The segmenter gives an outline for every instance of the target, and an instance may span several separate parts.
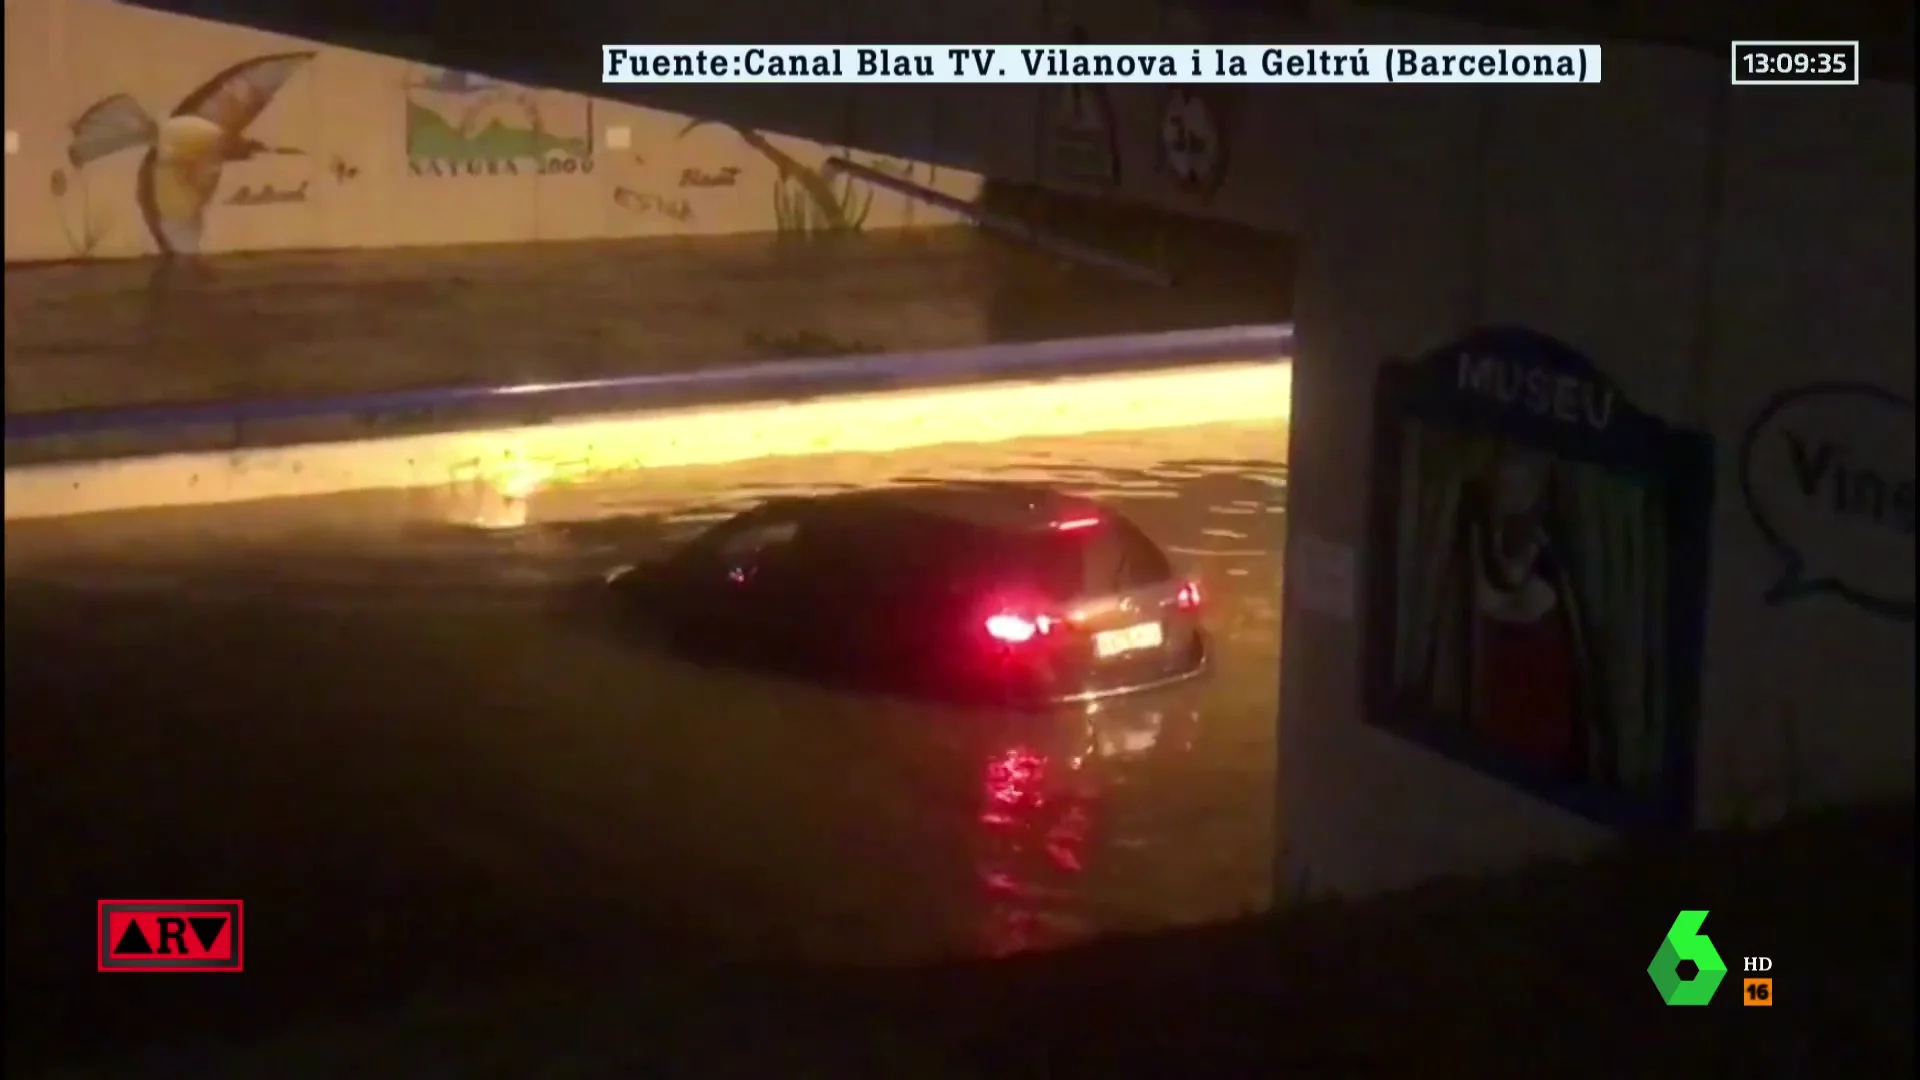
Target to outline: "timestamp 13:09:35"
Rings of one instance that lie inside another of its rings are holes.
[[[1810,41],[1776,42],[1736,41],[1731,44],[1731,80],[1734,85],[1857,85],[1860,81],[1860,43],[1856,41]]]

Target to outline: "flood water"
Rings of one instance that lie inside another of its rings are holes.
[[[239,897],[248,903],[249,1016],[290,1023],[310,993],[340,1003],[508,977],[573,978],[621,948],[652,957],[879,964],[1010,951],[1232,915],[1265,905],[1271,856],[1286,432],[1268,423],[662,471],[625,483],[542,493],[523,529],[485,532],[435,517],[411,497],[124,515],[8,527],[6,600],[9,1013],[28,994],[49,1029],[98,1021],[89,916],[96,898]],[[1034,479],[1104,498],[1134,518],[1202,581],[1219,662],[1211,679],[1171,694],[1045,718],[937,708],[688,665],[649,649],[595,585],[606,573],[767,495],[939,478]],[[114,990],[114,1016],[142,1002],[164,1012],[158,990]]]

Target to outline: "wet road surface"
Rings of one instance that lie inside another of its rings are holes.
[[[617,979],[622,969],[748,963],[890,964],[1054,945],[1098,934],[1212,919],[1262,907],[1269,879],[1285,433],[1271,424],[673,470],[620,486],[573,489],[536,498],[527,528],[492,533],[432,520],[417,497],[373,497],[214,512],[140,514],[8,528],[6,601],[8,1014],[49,1049],[102,1029],[140,1040],[222,1029],[256,1030],[484,985]],[[780,680],[701,668],[654,652],[597,581],[705,522],[775,493],[933,478],[1041,479],[1113,500],[1198,574],[1208,595],[1219,666],[1207,683],[1085,714],[1012,716],[845,695]],[[108,979],[91,971],[93,901],[141,897],[238,897],[248,902],[248,973],[231,980]]]

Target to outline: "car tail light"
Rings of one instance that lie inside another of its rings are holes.
[[[996,640],[1009,644],[1020,644],[1031,640],[1041,632],[1037,621],[1012,613],[998,613],[987,618],[985,625],[988,634]]]
[[[1011,610],[1003,610],[987,617],[984,626],[989,636],[996,640],[1009,645],[1023,644],[1052,633],[1065,623],[1061,618],[1046,614],[1032,614]]]
[[[1100,517],[1091,515],[1057,520],[1051,523],[1051,528],[1057,531],[1076,531],[1094,527],[1100,524]]]
[[[1201,605],[1202,595],[1197,582],[1189,581],[1182,584],[1177,591],[1175,599],[1176,607],[1182,610],[1197,610]]]

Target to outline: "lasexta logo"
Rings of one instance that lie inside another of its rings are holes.
[[[1700,932],[1709,912],[1704,910],[1685,910],[1678,914],[1647,970],[1664,1002],[1671,1006],[1703,1006],[1710,1003],[1727,969],[1711,939]],[[1679,965],[1690,961],[1696,969],[1691,978],[1683,977]]]
[[[236,900],[101,900],[97,904],[98,970],[102,972],[238,972],[243,970],[243,902]]]

